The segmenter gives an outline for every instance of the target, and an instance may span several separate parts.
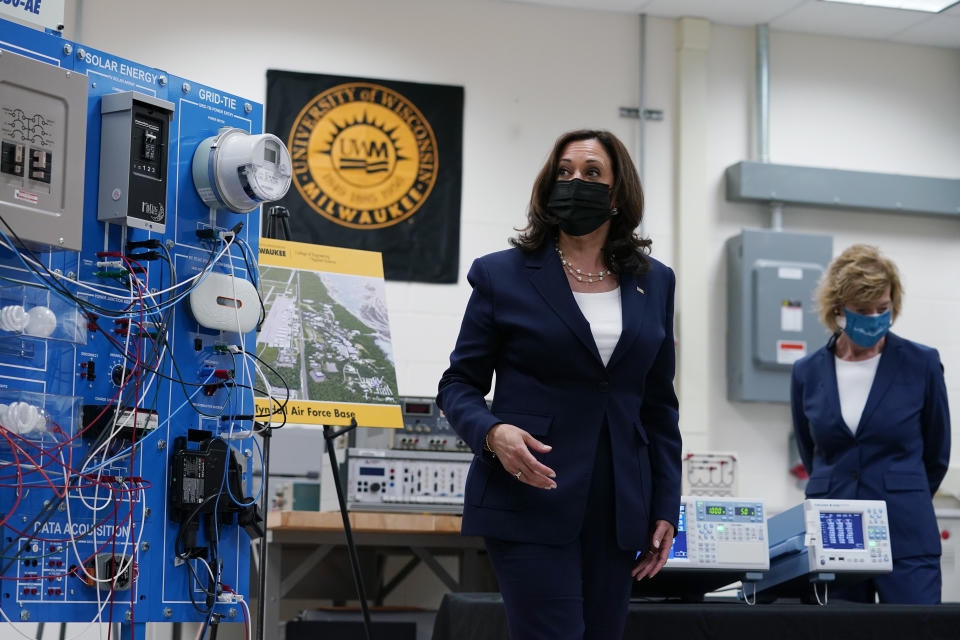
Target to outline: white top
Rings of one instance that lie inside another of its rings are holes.
[[[607,365],[621,334],[622,328],[622,319],[620,289],[619,287],[611,291],[594,293],[573,292],[574,297],[590,326],[595,342],[604,365]]]
[[[873,357],[863,361],[847,361],[835,356],[837,382],[842,416],[846,424],[852,433],[856,433],[879,364],[881,353]]]

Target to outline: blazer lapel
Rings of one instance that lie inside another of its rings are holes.
[[[855,437],[846,424],[843,417],[840,403],[838,383],[836,369],[835,354],[831,345],[822,352],[823,364],[822,362],[822,369],[826,374],[820,378],[820,397],[825,397],[832,412],[833,422],[850,437]]]
[[[548,242],[539,250],[527,255],[526,263],[530,271],[531,283],[551,308],[601,364],[603,364],[589,325],[575,300],[552,242]]]
[[[870,390],[866,404],[857,428],[857,437],[859,435],[885,396],[899,369],[901,359],[899,338],[892,334],[888,333],[886,346],[882,351],[875,378]]]
[[[629,349],[634,340],[638,337],[644,316],[644,311],[648,294],[640,284],[640,280],[634,273],[625,273],[620,276],[620,290],[622,317],[622,328],[620,337],[607,365],[608,369],[613,367],[616,363]],[[643,282],[646,286],[646,278]]]

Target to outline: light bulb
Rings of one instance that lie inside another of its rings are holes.
[[[0,309],[0,328],[6,331],[18,333],[23,331],[29,321],[29,316],[23,306],[19,305],[8,305]]]
[[[53,311],[45,306],[35,306],[28,312],[29,320],[26,326],[26,333],[32,336],[44,338],[48,337],[53,334],[57,327],[57,318]]]

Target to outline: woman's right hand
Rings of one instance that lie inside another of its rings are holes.
[[[531,453],[531,449],[540,453],[547,453],[553,448],[539,441],[526,431],[514,425],[506,423],[499,423],[491,428],[487,436],[487,443],[508,473],[516,477],[518,481],[543,489],[553,489],[557,487],[555,480],[557,474],[550,468],[539,462]]]

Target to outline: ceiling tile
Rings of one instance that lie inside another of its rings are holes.
[[[841,4],[818,2],[809,2],[770,23],[771,28],[789,31],[885,40],[913,26],[930,19],[930,15],[916,12]]]
[[[904,43],[954,48],[960,49],[960,14],[956,17],[945,15],[939,15],[935,18],[913,26],[895,35],[891,40]]]
[[[774,29],[805,33],[884,40],[925,45],[958,48],[960,37],[960,3],[937,15],[918,12],[822,2],[818,0],[509,0],[500,0],[506,2],[587,10],[641,14],[669,18],[687,16],[702,17],[718,24],[750,26],[767,23]]]
[[[751,26],[768,22],[814,0],[741,0],[718,2],[714,0],[653,0],[644,10],[647,14],[663,17],[679,17],[683,16],[702,17],[720,24]]]
[[[960,17],[960,2],[957,2],[956,4],[942,12],[938,15],[945,16],[955,16]]]
[[[579,9],[584,10],[590,10],[638,14],[644,11],[645,7],[652,0],[506,0],[507,2]]]

